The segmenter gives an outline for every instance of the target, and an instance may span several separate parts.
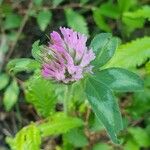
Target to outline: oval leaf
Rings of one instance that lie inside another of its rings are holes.
[[[4,87],[5,88],[9,81],[9,76],[8,75],[3,73],[4,74],[0,74],[0,89],[1,91]]]
[[[143,88],[143,82],[139,76],[134,73],[131,72],[127,70],[120,68],[108,68],[110,69],[106,69],[96,73],[94,77],[95,77],[95,80],[102,82],[106,85],[113,89],[114,90],[128,92],[140,90],[144,89]]]
[[[41,30],[44,31],[50,22],[52,17],[52,13],[48,10],[44,10],[40,11],[37,17],[37,22]]]
[[[91,42],[90,46],[96,54],[96,58],[95,61],[93,61],[94,66],[98,67],[102,66],[108,62],[112,57],[113,56],[118,44],[118,42],[117,38],[113,37],[112,36],[110,33],[102,33],[97,35],[96,35],[92,41]]]
[[[17,83],[16,80],[13,80],[11,84],[9,85],[4,94],[4,99],[3,100],[4,106],[6,110],[6,111],[10,111],[13,106],[14,106],[17,101],[19,93],[19,88]]]
[[[95,80],[91,78],[89,78],[86,84],[86,94],[89,102],[92,108],[92,109],[96,115],[98,119],[102,122],[111,138],[111,139],[114,143],[118,143],[117,134],[123,127],[122,126],[122,120],[119,109],[113,94],[111,90],[106,86],[102,83],[98,82]]]

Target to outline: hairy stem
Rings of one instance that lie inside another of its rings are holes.
[[[67,116],[68,112],[68,105],[70,98],[71,100],[72,94],[72,86],[70,85],[66,85],[65,89],[64,98],[64,111]]]

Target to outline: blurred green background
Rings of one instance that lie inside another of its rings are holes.
[[[37,121],[39,118],[32,106],[26,103],[22,86],[22,82],[26,80],[32,74],[21,73],[16,77],[10,76],[6,69],[6,64],[13,58],[31,57],[31,51],[33,42],[39,39],[41,44],[46,44],[49,40],[49,33],[54,30],[58,30],[60,26],[69,27],[87,35],[90,41],[96,34],[104,32],[110,32],[119,39],[119,45],[114,57],[105,67],[112,67],[116,66],[125,68],[137,73],[144,79],[145,86],[143,92],[120,94],[116,93],[120,106],[123,118],[125,129],[120,135],[122,145],[115,145],[110,142],[106,134],[102,125],[100,126],[87,104],[81,99],[82,96],[80,87],[76,87],[72,100],[69,105],[72,109],[72,113],[84,118],[88,117],[87,122],[88,128],[77,130],[75,129],[62,137],[57,137],[44,140],[42,147],[45,150],[72,150],[76,149],[87,150],[150,150],[150,4],[150,0],[71,0],[4,0],[0,0],[0,132],[0,150],[5,150],[9,149],[5,141],[5,136],[15,135],[21,128],[30,123],[30,121]],[[62,104],[58,102],[56,106],[58,110],[62,110]],[[56,89],[61,96],[61,87]],[[14,82],[14,78],[17,78],[17,83]]]

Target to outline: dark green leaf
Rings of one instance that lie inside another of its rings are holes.
[[[142,90],[144,86],[144,84],[140,77],[137,75],[127,70],[120,68],[110,68],[97,72],[96,73],[94,76],[97,81],[102,82],[109,87],[114,90],[121,91],[130,92],[128,91],[133,91]]]
[[[90,46],[94,51],[96,54],[96,58],[93,63],[94,63],[94,66],[98,67],[102,66],[108,62],[110,60],[114,53],[117,47],[118,43],[117,38],[113,37],[112,36],[110,33],[103,33],[96,35],[92,41],[91,42]]]
[[[98,82],[94,79],[90,78],[87,80],[86,87],[86,92],[88,100],[92,108],[92,109],[98,118],[102,122],[111,138],[114,143],[118,143],[117,134],[123,127],[122,126],[122,120],[118,106],[118,105],[112,92],[105,84]]]

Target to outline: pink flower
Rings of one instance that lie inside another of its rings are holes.
[[[86,46],[87,37],[84,35],[74,31],[72,29],[59,27],[62,35],[61,36],[58,32],[54,31],[50,34],[51,40],[44,56],[43,59],[42,75],[46,78],[49,79],[53,79],[60,82],[67,83],[73,82],[79,80],[83,77],[84,73],[92,73],[92,67],[94,67],[90,65],[90,62],[95,59],[95,55],[92,49],[88,49]]]

